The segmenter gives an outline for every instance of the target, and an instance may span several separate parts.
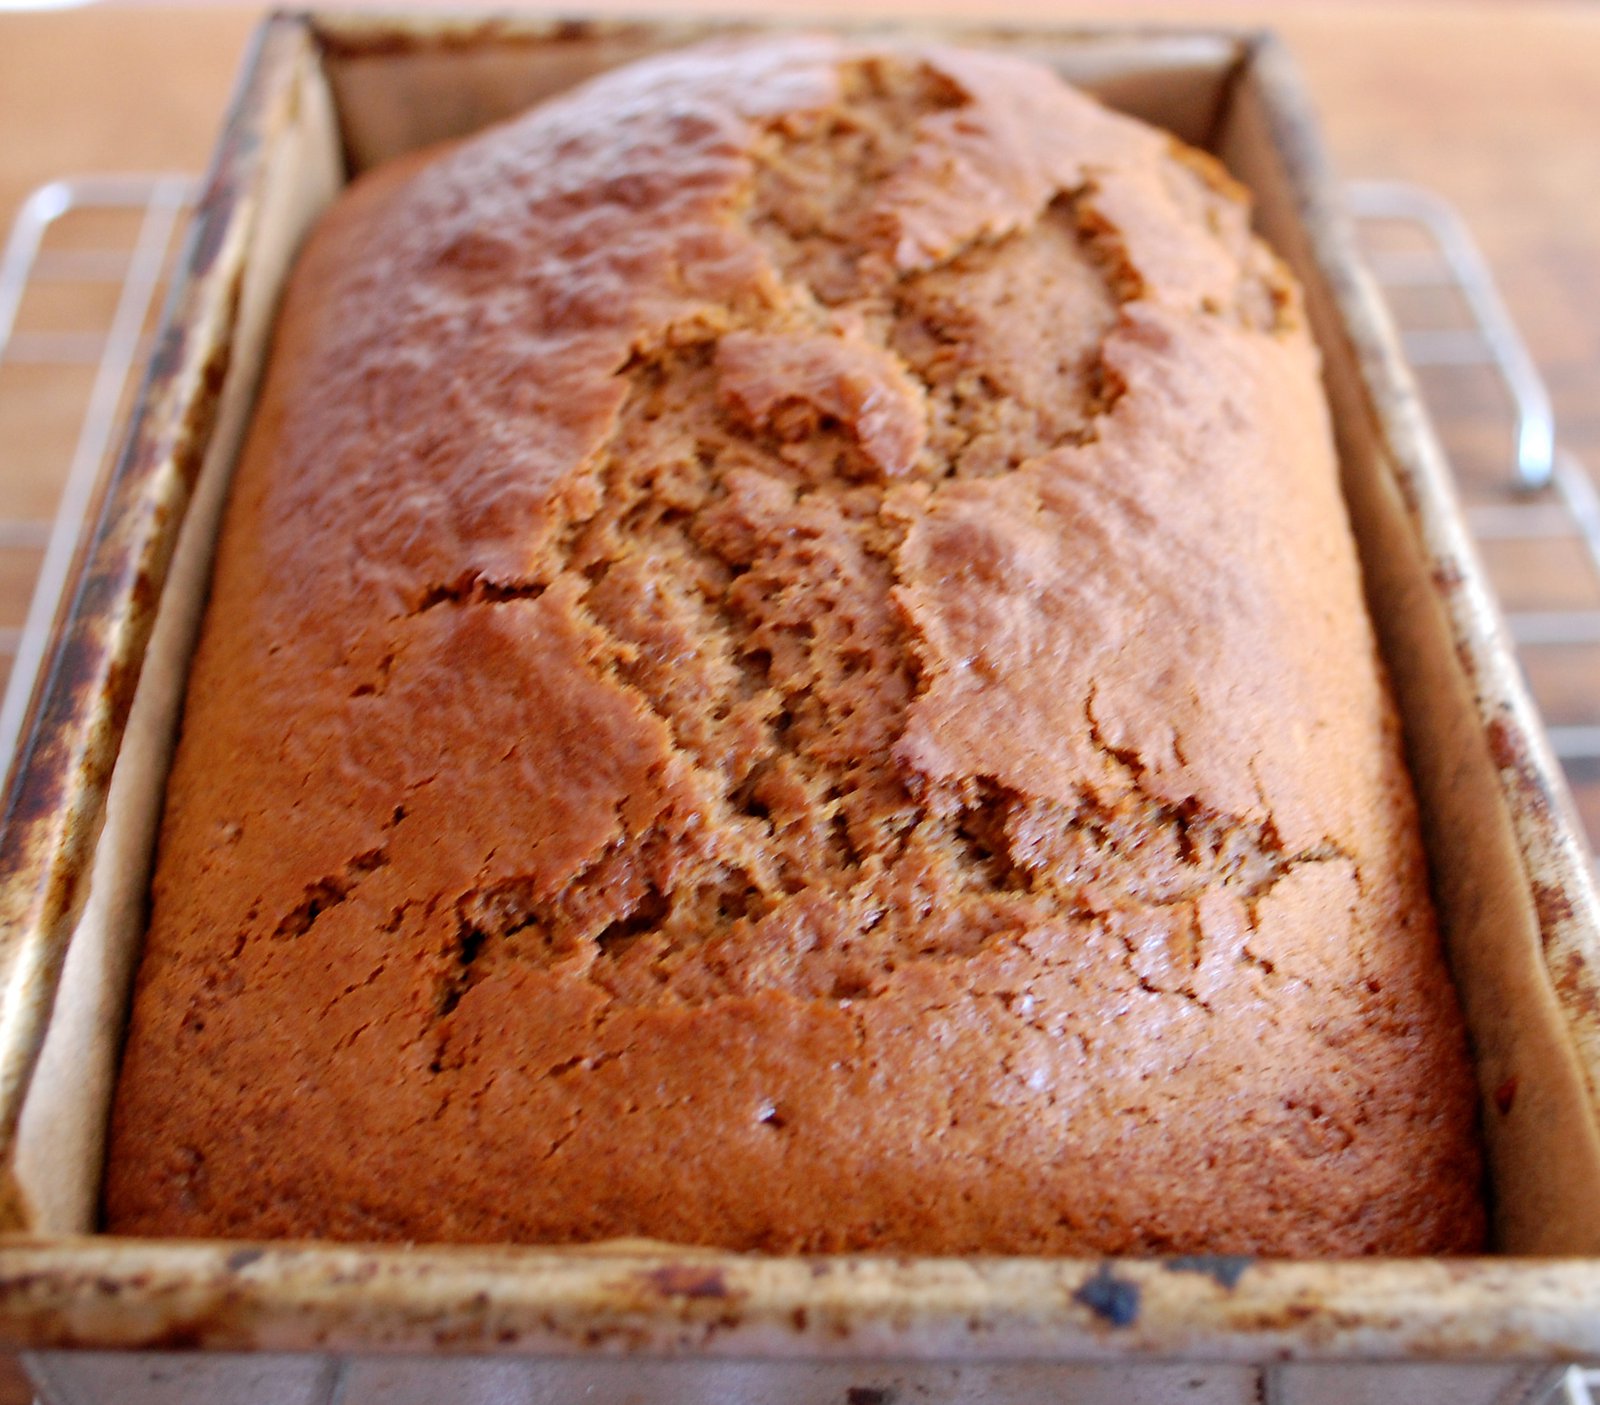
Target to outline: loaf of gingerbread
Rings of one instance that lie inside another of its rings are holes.
[[[1246,198],[1215,162],[1009,56],[790,36],[677,51],[607,74],[500,127],[359,178],[315,229],[294,273],[223,533],[167,801],[150,926],[114,1117],[105,1221],[117,1233],[564,1244],[627,1236],[773,1252],[1434,1254],[1475,1249],[1484,1233],[1471,1065],[1431,910],[1413,800],[1339,489],[1317,358],[1295,285],[1252,231]]]

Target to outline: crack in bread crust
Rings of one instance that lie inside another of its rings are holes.
[[[1025,893],[1066,914],[1192,901],[1209,885],[1266,886],[1290,861],[1265,823],[1085,789],[1077,807],[1031,801],[988,778],[930,787],[884,768],[921,682],[907,622],[894,600],[905,515],[953,480],[1009,473],[1063,446],[1088,443],[1123,391],[1101,357],[1119,307],[1143,291],[1114,227],[1095,213],[1092,182],[1051,199],[1032,222],[995,237],[975,237],[914,274],[858,253],[888,231],[874,198],[912,153],[921,120],[967,102],[958,88],[926,67],[871,59],[844,68],[845,103],[825,114],[770,123],[754,144],[755,173],[742,216],[782,274],[782,292],[758,323],[662,331],[618,373],[630,387],[589,491],[566,495],[588,510],[549,533],[553,549],[526,580],[498,584],[475,577],[428,589],[416,609],[534,596],[563,572],[587,581],[579,608],[612,681],[640,696],[668,726],[677,750],[704,775],[705,824],[721,836],[720,853],[678,861],[670,898],[631,872],[679,841],[666,828],[632,836],[570,883],[559,902],[537,902],[525,881],[516,918],[489,933],[464,919],[456,941],[469,975],[491,940],[510,958],[581,968],[619,999],[704,1001],[770,986],[847,1000],[869,996],[900,963],[969,956],[1042,908],[1002,896]],[[837,927],[830,945],[761,964],[754,987],[735,954],[740,940],[758,949],[819,894],[830,898]],[[886,471],[863,406],[899,395],[926,430]],[[853,397],[829,381],[878,378]],[[455,1009],[461,982],[453,978],[439,1013]],[[841,333],[856,354],[840,360]],[[542,940],[506,941],[532,929]]]

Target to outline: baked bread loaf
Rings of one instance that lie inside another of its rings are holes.
[[[1470,1065],[1430,906],[1412,799],[1339,493],[1316,357],[1291,279],[1249,230],[1246,199],[1213,161],[1006,56],[791,37],[678,51],[604,76],[501,127],[361,178],[318,226],[295,272],[225,526],[170,787],[149,931],[114,1119],[105,1220],[116,1233],[562,1243],[626,1236],[771,1251],[1441,1253],[1474,1249],[1483,1235]]]

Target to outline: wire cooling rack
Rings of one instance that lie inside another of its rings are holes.
[[[75,564],[89,510],[102,480],[136,367],[140,366],[173,255],[175,232],[191,200],[193,181],[185,175],[87,176],[55,181],[36,190],[22,206],[0,260],[0,497],[0,658],[6,662],[6,688],[0,703],[0,776],[7,772],[57,611]],[[64,443],[63,429],[71,429],[71,451],[63,456],[50,450]],[[33,515],[53,498],[49,516]]]
[[[1495,287],[1485,262],[1454,208],[1424,187],[1390,182],[1356,182],[1345,189],[1372,267],[1396,308],[1407,349],[1450,453],[1472,527],[1507,610],[1507,619],[1594,841],[1600,838],[1600,709],[1600,644],[1600,496],[1582,466],[1559,442],[1548,392]],[[59,606],[155,321],[194,183],[183,175],[89,176],[54,181],[26,201],[0,259],[0,671],[7,679],[0,711],[0,774],[7,768]],[[1563,1405],[1596,1405],[1600,1371],[1572,1368],[1562,1380]]]
[[[1491,572],[1505,597],[1504,569],[1493,571],[1497,545],[1568,545],[1580,553],[1588,581],[1574,584],[1565,571],[1560,586],[1564,604],[1507,609],[1507,622],[1536,685],[1543,671],[1539,650],[1595,650],[1593,658],[1571,660],[1590,666],[1589,684],[1600,680],[1600,495],[1583,467],[1558,442],[1549,393],[1498,293],[1486,263],[1454,208],[1429,190],[1400,182],[1356,182],[1346,187],[1348,205],[1365,234],[1386,227],[1412,233],[1412,247],[1368,249],[1369,265],[1391,296],[1424,290],[1445,296],[1432,307],[1456,325],[1416,326],[1402,314],[1403,342],[1410,363],[1426,380],[1440,372],[1491,371],[1502,382],[1512,419],[1511,451],[1487,483],[1463,469],[1462,454],[1453,454],[1474,535],[1490,556]],[[1593,787],[1587,764],[1600,762],[1600,722],[1555,722],[1547,726],[1552,745],[1567,767],[1576,792]],[[1451,419],[1435,405],[1435,417],[1448,440]],[[1559,719],[1566,702],[1545,711]]]

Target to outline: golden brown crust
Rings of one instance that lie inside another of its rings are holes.
[[[296,273],[228,520],[169,795],[152,924],[116,1112],[106,1217],[117,1232],[560,1242],[626,1235],[782,1251],[1432,1253],[1473,1249],[1482,1235],[1470,1070],[1428,903],[1412,803],[1339,499],[1315,356],[1289,280],[1249,232],[1247,208],[1215,165],[1012,60],[944,50],[868,54],[818,38],[684,52],[616,73],[429,161],[363,179],[320,225]]]

